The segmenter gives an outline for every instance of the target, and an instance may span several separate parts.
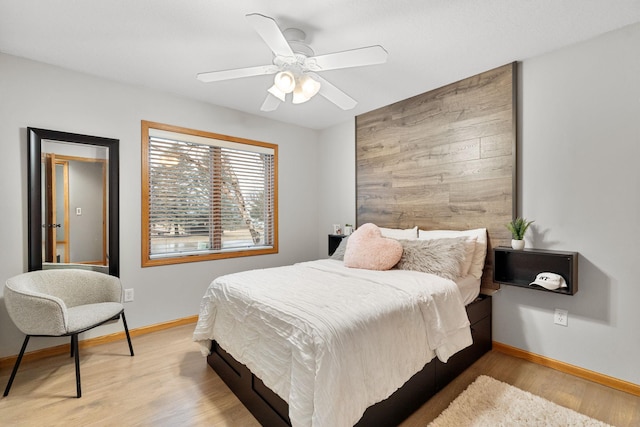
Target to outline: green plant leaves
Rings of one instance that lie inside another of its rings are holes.
[[[526,232],[529,227],[534,221],[528,221],[524,218],[519,217],[506,224],[507,229],[511,232],[513,239],[518,240],[523,240],[524,236]]]

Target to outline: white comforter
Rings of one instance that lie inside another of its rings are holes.
[[[454,353],[472,344],[468,318],[455,282],[429,274],[403,270],[375,271],[345,268],[342,262],[333,260],[319,260],[283,267],[248,271],[220,277],[213,281],[203,298],[198,322],[194,334],[194,340],[202,344],[203,354],[207,355],[213,338],[238,361],[244,364],[271,389],[289,403],[289,415],[293,426],[337,427],[354,425],[368,407],[388,397],[436,355],[444,362]]]

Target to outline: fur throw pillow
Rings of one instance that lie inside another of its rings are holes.
[[[460,278],[461,266],[464,262],[466,253],[465,246],[466,237],[459,237],[457,238],[448,238],[428,240],[400,240],[403,248],[403,253],[401,258],[397,265],[397,269],[418,271],[437,275],[452,280]]]
[[[346,245],[344,260],[344,265],[347,267],[374,270],[388,270],[398,263],[402,255],[403,248],[399,241],[394,239],[382,237],[380,229],[374,224],[368,223],[361,226],[350,235]]]

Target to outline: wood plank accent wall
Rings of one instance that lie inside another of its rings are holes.
[[[451,229],[458,230],[487,227],[489,243],[482,286],[493,288],[491,261],[492,248],[497,245],[510,245],[510,234],[504,225],[516,214],[516,63],[515,62],[356,117],[356,179],[357,225],[371,222],[383,227],[408,228],[418,225],[421,229]]]

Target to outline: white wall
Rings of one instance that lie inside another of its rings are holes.
[[[211,280],[221,274],[252,268],[280,265],[317,258],[318,234],[315,226],[318,222],[316,192],[318,180],[317,155],[318,132],[269,120],[232,110],[217,107],[138,87],[125,85],[0,53],[0,183],[0,211],[2,215],[2,253],[0,257],[0,284],[9,277],[26,271],[27,249],[27,185],[26,130],[28,126],[120,139],[120,253],[121,277],[125,287],[135,288],[135,301],[125,306],[129,327],[134,328],[177,319],[197,314],[201,297]],[[156,267],[141,268],[141,169],[140,120],[148,120],[279,144],[279,254]],[[0,357],[17,354],[23,337],[9,320],[3,301],[0,305]],[[87,333],[86,337],[121,331],[121,325],[109,325]],[[42,338],[29,344],[29,350],[56,344],[55,340]]]
[[[520,150],[519,171],[519,213],[536,221],[527,238],[529,247],[579,251],[579,291],[574,297],[505,286],[494,297],[493,337],[496,341],[640,385],[640,370],[637,366],[640,355],[640,287],[636,268],[640,262],[640,166],[640,23],[590,41],[524,61],[520,64],[519,111]],[[354,153],[354,133],[345,125],[326,130],[321,134],[320,155],[322,162],[320,185],[320,229],[355,214],[355,161],[333,163],[330,159],[337,152]],[[553,325],[554,308],[568,309],[569,327]],[[326,254],[326,244],[320,240],[321,254]],[[350,185],[337,186],[340,181]]]
[[[574,296],[563,296],[506,287],[494,298],[494,340],[618,378],[640,385],[640,333],[639,286],[636,268],[640,260],[640,247],[637,242],[640,231],[640,89],[640,23],[577,45],[525,61],[521,66],[519,108],[521,151],[519,198],[521,215],[536,221],[528,240],[531,247],[579,251],[579,292]],[[554,308],[568,309],[569,327],[553,325]]]
[[[320,133],[318,158],[319,162],[319,190],[317,194],[319,222],[317,228],[319,241],[318,252],[320,258],[326,258],[328,254],[328,234],[333,233],[332,224],[340,224],[344,227],[347,223],[355,226],[356,211],[355,156],[355,119],[324,130]]]

